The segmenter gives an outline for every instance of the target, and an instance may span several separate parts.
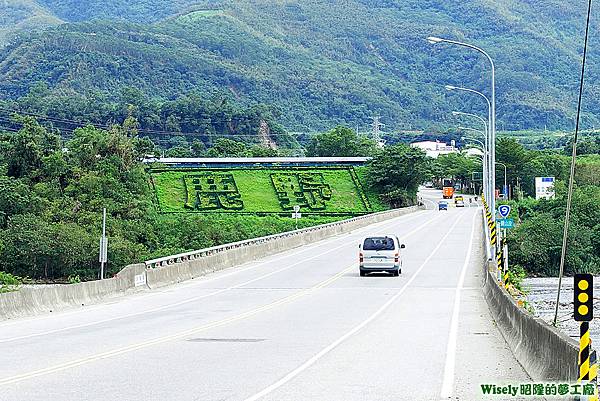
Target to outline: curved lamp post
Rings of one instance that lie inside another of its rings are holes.
[[[432,36],[426,38],[430,44],[436,44],[445,43],[465,47],[478,52],[487,58],[491,66],[491,81],[490,122],[490,137],[491,141],[489,149],[490,151],[490,165],[495,166],[495,140],[496,136],[495,97],[495,66],[492,58],[487,52],[480,48],[471,44]],[[488,199],[488,200],[494,221],[496,217],[495,208],[495,193],[492,193],[492,197]],[[495,168],[491,168],[490,172],[494,187],[492,187],[492,192],[495,192]]]
[[[489,140],[488,142],[488,146],[487,169],[487,173],[484,175],[488,182],[487,188],[487,192],[483,192],[487,200],[494,193],[492,192],[494,187],[493,184],[492,177],[490,172],[491,168],[491,149],[489,145]],[[488,121],[482,117],[472,113],[468,113],[456,111],[452,111],[452,115],[457,116],[463,116],[475,118],[482,122],[486,139],[490,138],[489,137],[488,125]]]
[[[464,141],[467,140],[472,141],[481,144],[483,153],[482,160],[481,159],[483,170],[482,184],[483,186],[483,193],[486,194],[488,193],[487,168],[488,151],[487,144],[479,140],[473,138],[463,137],[460,139]],[[459,129],[477,132],[483,134],[483,131],[478,130],[471,128],[463,127],[459,127]]]

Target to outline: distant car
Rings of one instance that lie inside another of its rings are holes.
[[[448,202],[446,201],[439,201],[438,204],[438,210],[448,210]]]
[[[400,276],[402,267],[401,250],[405,248],[405,244],[400,244],[398,237],[394,235],[381,235],[381,236],[365,237],[359,246],[359,270],[361,278],[371,272],[386,272],[390,273],[394,276]]]
[[[461,201],[457,201],[455,204],[456,207],[465,207],[465,204],[463,200],[459,200]]]
[[[461,195],[457,195],[455,198],[455,203],[458,203],[460,201],[464,202],[464,197]]]

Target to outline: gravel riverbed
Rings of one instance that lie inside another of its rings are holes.
[[[528,292],[527,297],[530,304],[534,309],[535,315],[552,324],[554,317],[558,284],[558,278],[528,278],[523,280],[523,287]],[[573,320],[573,277],[565,277],[562,281],[562,288],[558,313],[558,327],[564,332],[579,342],[579,323]],[[597,312],[597,303],[600,298],[600,277],[595,277],[594,284],[594,301],[595,305],[594,310],[595,318],[590,324],[590,331],[592,342],[593,349],[600,349],[600,317],[600,313]]]

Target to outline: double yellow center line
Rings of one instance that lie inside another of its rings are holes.
[[[117,356],[153,346],[173,341],[184,339],[192,335],[211,329],[220,327],[246,319],[257,315],[261,313],[292,302],[327,286],[336,281],[351,271],[357,269],[357,262],[344,269],[333,276],[315,285],[275,301],[240,314],[176,333],[137,343],[127,346],[108,351],[95,354],[88,357],[78,359],[22,374],[0,379],[0,386],[12,384],[20,382],[37,377],[59,372],[97,361]],[[400,238],[406,239],[443,216],[438,216],[429,220]]]

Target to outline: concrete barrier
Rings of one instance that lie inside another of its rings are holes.
[[[57,285],[34,287],[26,287],[14,292],[0,294],[0,319],[7,319],[57,311],[68,307],[85,305],[97,302],[108,297],[122,295],[134,288],[134,275],[142,273],[146,270],[144,264],[130,265],[114,277],[109,279],[65,285]]]
[[[489,308],[494,319],[515,356],[528,374],[535,380],[570,382],[576,382],[578,375],[578,345],[576,341],[544,321],[535,317],[519,306],[514,299],[498,282],[496,278],[496,265],[484,257],[483,268],[484,285],[483,289]],[[485,243],[484,237],[481,243]]]
[[[121,296],[127,293],[165,286],[188,280],[274,254],[340,234],[346,233],[358,228],[418,211],[421,207],[411,207],[367,215],[347,220],[280,234],[233,243],[178,255],[171,256],[128,266],[112,278],[100,281],[93,281],[75,284],[37,287],[26,287],[14,292],[0,294],[0,320],[29,316],[61,310],[69,307],[87,305],[110,297]]]

